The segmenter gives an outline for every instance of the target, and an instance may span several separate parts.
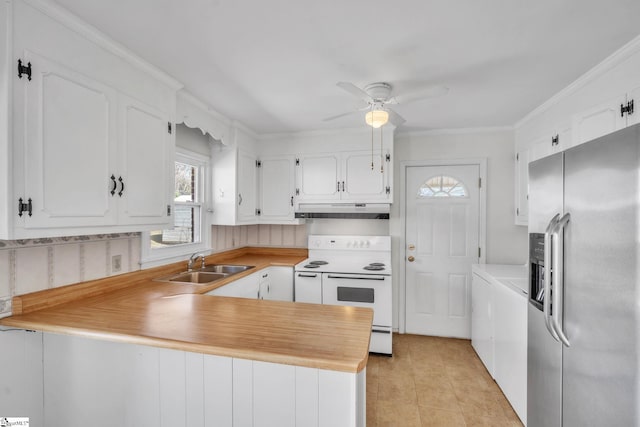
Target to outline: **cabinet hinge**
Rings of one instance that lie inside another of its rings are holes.
[[[260,160],[256,160],[256,162],[255,163],[257,168],[260,168],[261,166],[261,162]]]
[[[167,216],[171,216],[171,205],[168,204],[167,207]]]
[[[300,160],[301,159],[297,158],[295,160],[295,165],[298,166],[300,165]]]
[[[32,71],[31,64],[29,61],[25,67],[20,59],[18,59],[18,78],[22,78],[23,74],[26,74],[29,81],[31,81],[32,77]]]
[[[390,154],[386,154],[385,158],[386,162],[390,162],[391,158]]]
[[[478,247],[478,258],[481,258],[481,249],[482,248]]]
[[[559,134],[554,135],[556,136],[552,136],[551,141],[552,146],[555,146],[559,144]]]
[[[27,212],[30,217],[32,216],[32,200],[30,197],[27,201],[27,203],[23,203],[23,199],[19,197],[18,212],[19,216],[22,217],[23,213]]]
[[[516,213],[519,217],[519,208],[516,209]]]
[[[482,188],[482,179],[480,176],[478,183],[479,188]]]
[[[634,100],[630,100],[626,105],[622,104],[620,106],[620,110],[621,116],[622,118],[626,112],[629,115],[633,114],[634,110]]]
[[[261,214],[261,210],[259,209],[255,209],[255,214],[256,216],[260,216]]]
[[[519,153],[517,153],[516,156],[516,161],[519,161]]]
[[[300,192],[299,188],[296,188],[295,193],[296,197],[297,196],[301,193]]]
[[[168,133],[171,134],[172,134],[172,126],[171,122],[168,122]]]
[[[386,186],[385,190],[386,194],[390,194],[391,191],[390,186]]]

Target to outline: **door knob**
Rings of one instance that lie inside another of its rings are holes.
[[[410,256],[407,258],[409,262],[414,262],[415,258],[414,256]]]

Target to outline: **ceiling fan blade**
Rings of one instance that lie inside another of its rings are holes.
[[[437,97],[442,96],[448,93],[449,89],[448,87],[441,85],[437,85],[435,86],[431,86],[424,89],[416,92],[412,94],[396,96],[392,97],[387,103],[390,104],[400,104],[404,105],[425,99],[428,99]]]
[[[386,107],[385,109],[389,114],[389,121],[396,126],[396,127],[401,125],[406,122],[406,119],[405,119],[395,111],[393,109]]]
[[[333,116],[328,117],[323,119],[324,122],[329,121],[337,119],[342,117],[347,116],[354,114],[359,113],[359,111],[350,111],[352,112],[348,112],[340,114]]]
[[[348,82],[337,82],[337,86],[357,97],[359,99],[361,99],[367,102],[373,101],[371,97],[363,90],[359,88],[353,84]]]

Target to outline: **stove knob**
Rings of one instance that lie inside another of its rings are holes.
[[[370,247],[370,241],[366,240],[368,241],[365,241],[365,247],[368,248]]]
[[[313,243],[314,246],[316,247],[320,247],[321,243],[321,241],[319,240],[315,240]]]
[[[360,241],[360,246],[361,248],[364,247],[365,242],[364,241]]]
[[[348,248],[352,247],[351,246],[351,242],[347,241],[346,246]]]

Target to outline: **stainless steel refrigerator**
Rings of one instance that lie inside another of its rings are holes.
[[[640,426],[640,335],[639,247],[640,243],[640,125],[636,125],[529,164],[529,223],[530,251],[528,324],[527,427],[581,426]]]

